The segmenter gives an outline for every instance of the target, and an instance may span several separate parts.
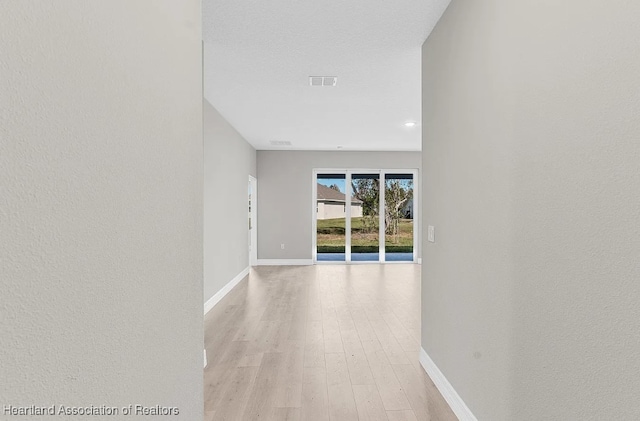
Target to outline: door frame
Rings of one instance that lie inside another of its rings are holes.
[[[393,264],[420,263],[421,259],[418,253],[421,235],[420,225],[421,219],[420,206],[419,169],[413,168],[396,169],[398,168],[377,169],[355,168],[314,168],[312,172],[311,222],[312,236],[312,259],[314,264],[361,264],[382,263]],[[386,262],[385,257],[384,212],[382,212],[385,201],[385,188],[380,188],[379,231],[379,261],[351,261],[351,178],[352,174],[362,174],[379,174],[381,181],[385,179],[386,174],[413,174],[413,255],[412,261]],[[323,173],[345,174],[345,204],[350,204],[346,207],[345,234],[345,261],[317,261],[317,175]]]
[[[257,253],[258,246],[257,241],[257,232],[258,222],[257,224],[258,183],[256,177],[249,175],[248,178],[249,185],[251,189],[251,205],[249,215],[251,222],[251,228],[248,232],[249,260],[249,266],[257,266],[258,262]]]

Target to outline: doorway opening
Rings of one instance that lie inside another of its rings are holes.
[[[396,170],[316,169],[313,173],[313,258],[315,263],[338,262],[349,263],[372,262],[417,262],[418,228],[417,169]]]
[[[248,185],[248,234],[249,256],[249,262],[250,266],[256,266],[258,262],[257,261],[257,180],[254,176],[249,176]]]

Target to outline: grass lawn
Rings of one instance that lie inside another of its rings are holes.
[[[317,245],[319,253],[341,253],[345,252],[345,218],[333,219],[317,220]],[[359,253],[379,252],[379,241],[378,224],[376,223],[373,232],[366,232],[365,230],[363,218],[352,218],[352,252]],[[409,219],[401,219],[399,225],[399,236],[385,235],[385,251],[389,253],[413,252],[413,220]]]

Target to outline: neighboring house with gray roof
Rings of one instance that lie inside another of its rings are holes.
[[[318,183],[317,186],[317,219],[327,219],[346,218],[346,201],[345,194],[341,192]],[[352,217],[363,217],[363,202],[357,199],[353,198],[351,202],[351,213]]]

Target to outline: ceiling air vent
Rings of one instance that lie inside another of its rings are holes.
[[[310,82],[310,86],[336,86],[337,82],[337,77],[333,76],[310,76],[309,78]]]
[[[281,141],[273,140],[269,142],[273,146],[291,146],[291,142],[289,141]]]

